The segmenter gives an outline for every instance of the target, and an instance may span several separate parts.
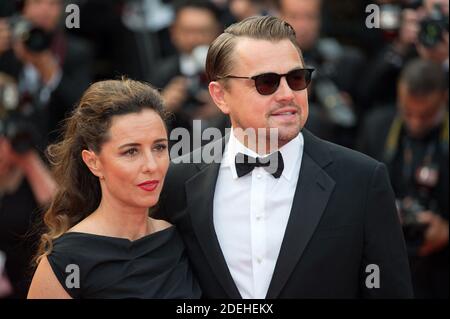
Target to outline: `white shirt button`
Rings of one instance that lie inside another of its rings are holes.
[[[256,219],[258,221],[262,220],[261,219],[261,216],[257,216]]]
[[[260,179],[261,179],[262,175],[261,174],[257,174],[257,178]]]
[[[261,259],[263,258],[258,257],[257,260],[258,264],[261,264],[263,260]]]

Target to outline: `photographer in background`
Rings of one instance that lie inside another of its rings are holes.
[[[66,35],[62,27],[63,13],[63,0],[25,0],[16,2],[22,14],[18,16],[0,18],[0,70],[13,76],[18,81],[21,97],[26,96],[36,109],[47,112],[44,135],[51,141],[56,138],[58,125],[79,98],[83,90],[87,87],[91,80],[91,58],[90,47],[79,39]]]
[[[175,128],[185,128],[191,133],[193,129],[192,120],[202,119],[202,129],[211,126],[216,126],[216,123],[222,124],[222,118],[226,118],[218,110],[212,101],[208,92],[208,84],[204,70],[208,46],[218,35],[221,29],[218,11],[214,4],[206,0],[188,0],[186,1],[176,1],[175,6],[175,17],[170,29],[171,40],[177,50],[176,54],[160,61],[155,65],[153,78],[150,82],[155,86],[162,89],[161,93],[167,109],[175,115],[170,124],[169,131]],[[171,139],[171,146],[178,142]]]
[[[440,65],[424,59],[415,59],[408,63],[401,74],[398,85],[398,107],[396,113],[394,108],[378,109],[368,116],[362,128],[360,145],[363,152],[387,164],[390,172],[391,182],[398,200],[398,206],[410,258],[412,276],[416,298],[449,298],[449,252],[448,248],[449,230],[448,220],[449,208],[449,132],[448,91],[446,74]]]
[[[408,61],[419,56],[425,59],[433,61],[441,65],[448,74],[448,60],[449,56],[448,41],[448,0],[399,0],[392,4],[382,6],[380,10],[383,14],[383,7],[389,6],[391,12],[390,19],[385,19],[392,22],[388,25],[381,23],[381,27],[386,34],[396,35],[392,41],[386,45],[376,57],[368,64],[369,66],[365,72],[365,80],[360,82],[358,97],[366,111],[375,107],[384,106],[395,103],[396,97],[396,83],[401,70]],[[399,14],[393,14],[394,10]]]
[[[30,142],[29,134],[33,133],[26,128],[26,115],[21,112],[21,106],[18,102],[15,84],[10,77],[0,73],[0,251],[4,252],[0,266],[4,265],[5,272],[0,269],[0,283],[6,291],[6,277],[10,280],[12,287],[12,298],[25,298],[30,278],[29,267],[31,263],[31,259],[35,252],[35,244],[38,238],[36,232],[36,223],[40,216],[40,209],[45,207],[50,201],[56,189],[56,185],[51,176],[49,171]],[[32,125],[31,120],[28,125]]]
[[[320,137],[348,147],[353,147],[354,128],[357,124],[357,106],[354,98],[359,77],[359,72],[365,59],[361,52],[354,47],[342,45],[334,39],[321,37],[322,25],[322,12],[323,0],[278,0],[276,2],[279,12],[279,16],[294,28],[299,46],[302,50],[305,63],[308,67],[312,67],[317,70],[313,75],[313,80],[311,84],[311,90],[310,102],[314,105],[310,109],[310,117],[306,127]]]
[[[6,254],[5,272],[13,287],[12,298],[25,298],[31,278],[30,267],[32,257],[35,253],[38,236],[34,234],[36,230],[36,222],[41,218],[40,214],[42,209],[49,203],[56,189],[56,185],[51,176],[49,171],[35,150],[31,150],[23,154],[19,154],[13,151],[7,139],[0,136],[0,250]]]
[[[449,0],[424,0],[424,7],[426,15],[420,22],[419,40],[417,44],[417,49],[421,57],[425,58],[440,64],[448,71],[449,67]]]
[[[170,30],[171,40],[177,50],[176,54],[159,62],[155,67],[154,77],[152,84],[163,89],[161,93],[169,110],[175,113],[177,119],[190,121],[194,118],[208,117],[208,109],[202,107],[209,98],[206,79],[204,75],[204,67],[208,45],[216,38],[220,30],[220,25],[217,8],[206,0],[178,1],[175,6],[175,18]],[[211,109],[217,114],[216,108],[212,106]]]

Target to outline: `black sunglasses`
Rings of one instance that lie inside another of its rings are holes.
[[[295,69],[285,74],[270,73],[266,73],[250,77],[246,77],[236,76],[230,75],[217,78],[220,79],[230,78],[243,79],[250,79],[254,80],[256,89],[260,95],[270,95],[277,91],[280,83],[281,77],[285,77],[289,87],[295,91],[299,91],[307,88],[311,81],[312,75],[314,69],[310,68],[305,68],[303,69]]]

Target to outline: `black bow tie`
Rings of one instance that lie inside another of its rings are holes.
[[[276,178],[279,178],[283,172],[284,166],[283,158],[281,152],[278,151],[264,158],[254,158],[245,154],[238,153],[235,158],[235,163],[236,171],[239,178],[249,173],[256,167],[262,167]]]

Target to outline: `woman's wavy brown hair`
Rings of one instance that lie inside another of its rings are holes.
[[[162,99],[159,93],[148,84],[128,79],[101,81],[93,84],[86,90],[77,106],[65,122],[63,137],[61,141],[48,147],[47,152],[54,176],[58,185],[58,191],[44,217],[45,230],[41,237],[37,254],[34,261],[37,266],[41,258],[51,253],[53,246],[53,241],[90,214],[98,207],[101,199],[101,191],[98,177],[92,174],[81,158],[81,154],[84,149],[89,149],[98,154],[103,144],[108,138],[108,134],[113,116],[139,112],[145,109],[154,110],[165,122],[167,118]]]

